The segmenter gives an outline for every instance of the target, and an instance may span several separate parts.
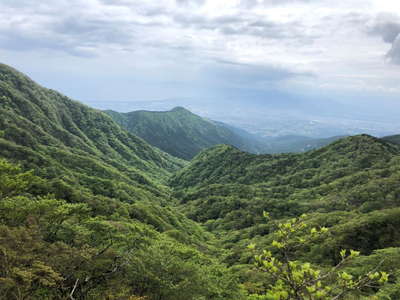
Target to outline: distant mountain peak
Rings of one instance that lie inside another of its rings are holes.
[[[62,149],[62,153],[76,159],[86,159],[97,162],[106,169],[112,164],[114,174],[120,173],[120,166],[124,165],[124,169],[129,168],[136,177],[132,176],[133,182],[145,182],[147,177],[159,178],[161,173],[168,177],[170,171],[176,170],[183,163],[153,147],[138,137],[124,131],[112,120],[99,111],[88,107],[65,96],[55,91],[44,88],[37,84],[24,74],[4,64],[0,64],[0,131],[5,132],[3,142],[11,143],[14,151],[6,150],[4,146],[0,146],[0,154],[7,158],[24,147],[31,147],[38,151],[31,155],[40,153],[41,157],[49,162],[53,159],[49,153],[55,153],[56,149]],[[60,161],[64,163],[68,160]]]
[[[106,111],[112,118],[124,128],[143,139],[152,145],[174,156],[189,160],[191,159],[202,150],[220,144],[226,144],[233,145],[243,150],[257,152],[261,146],[255,138],[250,138],[250,134],[244,137],[238,130],[227,125],[203,118],[193,113],[181,106],[178,106],[169,111],[157,112],[145,111],[135,111],[125,114],[118,114]]]
[[[186,112],[191,113],[189,110],[181,106],[177,106],[170,110],[172,112]]]

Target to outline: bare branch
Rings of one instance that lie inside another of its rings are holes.
[[[75,282],[74,286],[70,294],[69,293],[69,297],[71,300],[75,300],[75,297],[74,299],[73,295],[78,285],[79,279],[79,277]]]

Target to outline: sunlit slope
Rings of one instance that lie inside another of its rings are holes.
[[[263,147],[262,143],[256,140],[255,137],[250,137],[250,134],[246,137],[237,133],[234,129],[226,125],[203,118],[193,113],[182,107],[177,107],[169,111],[162,112],[146,111],[136,111],[128,113],[120,113],[112,111],[106,111],[112,118],[124,128],[136,135],[142,138],[152,145],[174,156],[185,159],[191,159],[202,150],[220,144],[226,144],[235,146],[245,151],[254,152],[261,152]]]

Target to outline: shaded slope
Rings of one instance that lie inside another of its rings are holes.
[[[220,144],[231,145],[238,148],[243,151],[260,154],[261,153],[267,153],[271,154],[295,152],[304,152],[322,147],[343,137],[315,138],[300,136],[260,137],[244,130],[221,122],[208,120],[194,114],[182,107],[177,107],[169,111],[158,112],[154,111],[136,111],[128,113],[120,113],[113,111],[104,111],[109,115],[124,128],[133,133],[141,137],[151,144],[174,156],[186,159],[191,159],[202,150]]]
[[[340,249],[357,249],[368,259],[380,251],[387,253],[386,259],[396,259],[400,248],[400,237],[397,229],[400,225],[400,147],[367,135],[362,135],[342,139],[321,149],[299,154],[259,155],[248,154],[229,146],[218,146],[204,151],[194,158],[188,166],[179,171],[171,180],[184,212],[191,218],[204,224],[206,228],[221,237],[223,247],[231,252],[224,260],[238,269],[244,285],[251,289],[258,284],[262,274],[255,275],[250,266],[254,252],[248,249],[248,244],[256,244],[261,250],[272,243],[277,228],[276,221],[307,214],[306,221],[311,226],[329,228],[329,233],[316,243],[306,243],[296,248],[294,255],[300,260],[327,266],[337,263]],[[264,210],[270,213],[271,219],[264,218]],[[392,266],[387,266],[387,271],[396,272]],[[373,264],[369,263],[368,268],[374,268]]]
[[[396,144],[400,144],[400,135],[393,135],[391,136],[387,136],[382,138],[382,140]]]
[[[127,214],[132,218],[150,225],[161,232],[171,230],[179,230],[183,236],[197,235],[206,237],[196,224],[172,209],[161,207],[169,202],[171,198],[170,190],[164,183],[171,173],[184,165],[184,162],[169,155],[151,146],[141,139],[123,130],[107,115],[72,100],[52,90],[45,89],[14,69],[5,65],[0,65],[0,157],[21,164],[24,169],[33,169],[35,174],[45,181],[34,191],[40,195],[48,193],[72,203],[86,203],[98,215]],[[128,207],[123,203],[129,203]]]
[[[202,118],[181,107],[177,107],[169,111],[163,112],[141,111],[136,111],[128,113],[120,113],[112,111],[106,111],[112,118],[124,128],[134,134],[138,135],[152,145],[174,156],[186,159],[191,159],[199,152],[204,149],[219,144],[227,144],[235,146],[245,151],[254,152],[260,152],[262,148],[262,144],[250,136],[246,137],[240,135],[226,125]]]
[[[239,290],[235,279],[225,266],[217,262],[215,257],[218,252],[212,244],[213,236],[205,231],[197,224],[168,204],[173,201],[170,190],[165,184],[167,178],[186,163],[151,146],[141,139],[124,130],[105,114],[73,101],[54,91],[41,87],[22,74],[7,66],[0,65],[0,235],[2,253],[8,259],[0,259],[0,282],[0,294],[8,299],[22,298],[39,299],[86,299],[143,299],[185,300],[202,298],[213,299],[240,299]],[[22,164],[23,169],[3,159]],[[33,172],[23,172],[30,168]]]
[[[2,299],[68,299],[114,299],[117,295],[119,299],[147,299],[151,300],[226,299],[240,299],[239,290],[235,279],[225,266],[217,262],[211,254],[215,253],[209,243],[209,236],[196,224],[169,207],[162,207],[153,202],[137,201],[133,203],[122,202],[120,197],[111,198],[88,193],[82,186],[74,186],[75,198],[71,199],[68,194],[61,194],[66,189],[61,185],[56,186],[57,199],[51,193],[51,180],[37,177],[31,171],[23,172],[18,166],[11,164],[0,158],[0,241],[1,247],[0,272],[0,294]]]
[[[180,195],[189,215],[196,220],[204,222],[213,220],[213,227],[229,229],[251,227],[261,222],[263,209],[269,211],[276,217],[281,217],[316,211],[327,212],[337,210],[350,210],[358,208],[364,211],[400,206],[400,190],[396,183],[399,179],[400,161],[400,151],[398,147],[367,135],[361,135],[343,139],[321,149],[302,154],[256,155],[245,153],[228,146],[219,146],[202,152],[186,167],[177,173],[171,182]]]
[[[325,266],[334,263],[340,248],[358,249],[366,256],[377,250],[393,259],[393,250],[384,248],[400,246],[399,228],[400,224],[400,151],[398,146],[366,135],[343,139],[321,149],[302,154],[252,155],[224,145],[203,151],[188,166],[177,173],[170,181],[175,190],[176,200],[164,184],[170,174],[182,166],[182,162],[152,147],[142,140],[124,131],[105,115],[72,101],[58,93],[41,88],[19,73],[5,66],[0,67],[0,131],[0,156],[22,163],[25,168],[33,168],[37,178],[0,159],[0,239],[3,252],[12,255],[12,260],[0,260],[0,276],[9,286],[0,286],[0,293],[11,299],[15,290],[34,299],[67,298],[73,290],[75,299],[131,298],[144,295],[148,300],[241,299],[234,273],[215,260],[212,236],[168,204],[179,200],[183,211],[193,219],[204,223],[207,228],[219,234],[226,250],[224,260],[238,269],[247,270],[254,254],[246,248],[250,241],[262,246],[273,239],[274,224],[264,222],[263,211],[269,211],[274,219],[310,213],[307,221],[316,226],[329,226],[333,234],[318,243],[301,245],[298,256]],[[242,276],[243,288],[263,288],[266,282],[257,275],[250,280],[246,276],[252,271]]]
[[[378,162],[390,160],[398,151],[397,147],[370,136],[362,135],[343,139],[321,149],[299,154],[256,155],[243,152],[233,147],[221,145],[202,152],[186,167],[178,172],[171,181],[173,185],[183,187],[203,186],[212,183],[234,183],[253,184],[271,180],[279,176],[292,176],[296,173],[312,169],[319,173],[327,173],[320,180],[333,175],[328,174],[340,171],[341,176],[373,166]]]

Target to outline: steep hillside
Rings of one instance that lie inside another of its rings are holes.
[[[281,185],[296,183],[297,178],[304,175],[302,179],[307,179],[307,186],[348,175],[361,170],[372,167],[382,162],[388,162],[399,153],[398,147],[367,135],[362,135],[343,139],[321,149],[299,154],[256,155],[243,152],[231,146],[221,145],[202,152],[186,167],[179,171],[171,181],[174,186],[183,187],[199,187],[214,184],[236,183],[245,184],[254,184],[279,179]]]
[[[328,270],[341,261],[342,249],[360,251],[360,256],[356,255],[342,266],[348,273],[339,273],[337,278],[326,278],[323,284],[339,283],[347,277],[347,283],[361,274],[371,275],[370,270],[384,270],[389,283],[383,287],[368,285],[355,289],[348,299],[362,299],[374,295],[379,299],[398,299],[400,294],[400,145],[366,135],[344,138],[320,149],[299,154],[259,155],[247,153],[229,145],[220,145],[204,150],[188,163],[165,153],[125,130],[105,114],[73,101],[58,93],[39,86],[22,74],[4,65],[0,66],[0,299],[54,299],[189,300],[239,300],[278,299],[263,294],[273,292],[271,286],[278,284],[273,272],[266,271],[267,265],[254,269],[254,255],[260,253],[279,260],[280,238],[288,245],[288,256],[297,270],[311,274],[310,268]],[[229,126],[197,118],[181,107],[166,113],[138,112],[144,115],[140,128],[153,130],[156,138],[160,128],[170,138],[178,145],[198,141],[193,137],[212,135],[227,138],[232,137],[214,126],[235,132]],[[109,112],[124,127],[129,128],[128,115]],[[305,226],[298,231],[290,229],[300,215]],[[235,135],[246,139],[246,133],[238,130]],[[343,295],[339,287],[331,293]],[[290,239],[282,230],[290,230]],[[277,224],[288,221],[289,227]],[[314,239],[315,231],[322,234]]]
[[[40,87],[24,75],[4,65],[0,65],[0,129],[3,137],[0,141],[0,155],[6,158],[22,161],[27,167],[39,167],[38,171],[46,174],[63,171],[63,176],[70,175],[69,170],[81,175],[79,182],[84,182],[95,176],[107,181],[119,179],[127,184],[134,186],[141,186],[140,189],[156,191],[155,184],[160,182],[172,172],[183,166],[183,162],[166,154],[151,146],[141,139],[123,130],[105,114],[73,101],[54,91]]]
[[[182,107],[177,107],[169,111],[162,112],[150,111],[136,111],[128,113],[120,113],[113,111],[104,111],[109,115],[124,128],[133,133],[141,137],[149,143],[174,156],[186,159],[191,159],[202,150],[220,144],[224,144],[233,146],[243,151],[260,154],[265,153],[273,154],[294,152],[294,153],[307,151],[320,148],[343,137],[338,136],[327,138],[314,138],[302,136],[260,137],[244,130],[221,122],[208,120],[194,114]]]
[[[264,210],[272,211],[278,217],[293,215],[316,210],[325,211],[359,208],[366,211],[400,205],[400,189],[396,187],[400,165],[400,152],[399,147],[365,135],[346,138],[321,149],[302,154],[256,155],[245,153],[228,146],[219,146],[202,152],[186,167],[180,171],[171,179],[171,183],[179,193],[184,193],[183,201],[197,221],[215,220],[216,224],[225,228],[239,228],[250,227],[258,223]]]
[[[400,206],[400,188],[398,187],[400,166],[400,150],[397,146],[367,135],[362,135],[343,139],[321,149],[301,154],[257,155],[245,153],[229,146],[219,146],[202,152],[186,167],[177,173],[171,181],[188,215],[195,220],[205,223],[209,229],[218,232],[239,230],[242,240],[269,230],[262,227],[264,211],[269,211],[274,218],[282,218],[299,215],[303,213],[330,213],[336,211],[355,211],[366,213]],[[398,245],[398,240],[393,245]]]
[[[188,160],[192,158],[202,150],[218,144],[226,144],[235,146],[245,151],[254,152],[258,152],[262,151],[263,144],[250,135],[246,137],[237,133],[228,126],[223,124],[202,118],[181,107],[177,107],[169,111],[164,112],[144,111],[136,111],[128,113],[120,113],[112,111],[106,111],[112,118],[124,128],[136,135],[142,138],[152,145],[174,156]]]
[[[382,140],[396,144],[400,144],[400,135],[393,135],[391,136],[387,136],[382,138]]]
[[[7,66],[0,64],[0,293],[0,299],[145,299],[154,300],[237,299],[241,298],[235,275],[215,259],[220,251],[213,246],[214,237],[168,204],[174,201],[170,189],[165,184],[168,177],[186,163],[151,146],[141,139],[124,130],[105,114],[73,101],[54,91],[43,88],[22,74]]]
[[[261,249],[268,246],[276,236],[276,220],[284,220],[306,214],[306,222],[312,226],[329,228],[331,234],[323,238],[317,245],[304,243],[296,252],[297,258],[317,264],[328,265],[336,264],[340,248],[361,250],[365,260],[374,261],[379,249],[383,249],[387,260],[395,259],[400,251],[400,237],[395,229],[400,225],[400,146],[366,135],[360,135],[339,140],[321,149],[298,154],[260,155],[248,154],[230,146],[222,145],[204,151],[194,158],[189,165],[179,171],[171,180],[184,211],[191,218],[202,223],[211,231],[221,237],[224,247],[232,252],[224,260],[230,264],[236,265],[246,286],[251,290],[257,290],[261,274],[256,275],[247,265],[252,259],[252,252],[247,249],[247,245],[256,243]],[[396,273],[400,266],[386,265],[386,269]],[[273,220],[267,221],[263,215],[266,210]],[[397,293],[398,289],[394,289],[391,293]]]

